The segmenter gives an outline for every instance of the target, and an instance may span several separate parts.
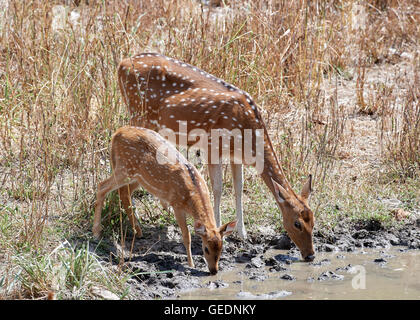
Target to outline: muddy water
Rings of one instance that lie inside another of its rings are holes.
[[[181,293],[179,299],[420,299],[420,250],[407,250],[396,247],[387,250],[365,249],[352,253],[330,252],[318,253],[316,260],[312,263],[304,263],[293,257],[287,256],[287,251],[277,250],[268,250],[261,259],[273,258],[282,262],[281,267],[276,270],[265,265],[250,270],[249,265],[238,263],[235,270],[221,272],[214,276],[203,277],[202,282],[207,288]]]

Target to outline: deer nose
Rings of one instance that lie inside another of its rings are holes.
[[[315,256],[313,255],[309,255],[304,258],[304,259],[306,262],[310,262],[314,260]]]
[[[216,275],[218,271],[215,269],[211,269],[209,270],[211,275]]]

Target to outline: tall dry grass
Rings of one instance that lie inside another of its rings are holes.
[[[315,199],[315,206],[321,215],[332,197],[327,191],[347,178],[330,174],[339,171],[337,151],[350,143],[344,133],[350,112],[347,106],[339,103],[337,85],[353,75],[358,78],[354,91],[359,108],[364,112],[372,106],[375,114],[382,115],[394,123],[390,132],[383,125],[384,160],[400,174],[418,178],[419,137],[418,130],[418,78],[407,93],[401,114],[396,96],[390,95],[387,103],[381,102],[382,95],[368,100],[364,83],[364,70],[376,64],[398,62],[400,58],[388,50],[392,47],[400,54],[419,46],[419,6],[415,0],[393,1],[230,1],[216,10],[193,0],[119,1],[33,1],[3,1],[8,8],[0,16],[0,147],[0,228],[0,248],[8,254],[0,258],[9,265],[19,264],[18,256],[24,251],[37,251],[29,261],[35,262],[41,253],[70,237],[89,238],[92,209],[97,183],[109,172],[108,147],[112,131],[128,122],[126,107],[122,103],[116,79],[116,67],[121,59],[142,51],[155,51],[191,63],[249,92],[259,104],[289,180],[298,188],[306,174],[313,173],[319,200]],[[263,207],[254,205],[254,198],[249,198],[248,224],[261,223],[259,216],[279,224],[278,212],[267,193],[259,191],[255,194],[265,200]],[[247,189],[261,190],[261,183],[252,171],[246,171]],[[153,205],[145,209],[154,222],[162,213]],[[418,71],[419,61],[417,55],[412,64]],[[38,296],[24,287],[29,296]],[[21,283],[25,284],[28,278],[23,276]],[[330,91],[324,87],[330,82]]]
[[[393,105],[383,109],[389,111],[381,117],[382,132],[381,139],[384,157],[384,161],[388,167],[393,177],[404,181],[407,178],[419,179],[420,175],[420,93],[419,89],[420,81],[420,64],[413,65],[414,73],[414,77],[410,80],[406,82],[406,90],[401,100],[401,105]],[[419,62],[420,57],[416,57]]]

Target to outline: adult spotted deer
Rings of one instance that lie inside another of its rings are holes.
[[[177,222],[182,232],[183,241],[187,254],[189,266],[194,267],[191,251],[191,240],[186,221],[186,214],[191,215],[194,219],[194,228],[196,233],[201,236],[204,256],[211,274],[216,274],[218,270],[218,263],[222,249],[222,237],[230,234],[236,226],[236,220],[217,228],[207,185],[195,167],[182,156],[171,143],[154,131],[144,128],[126,126],[119,129],[113,135],[111,145],[111,162],[113,171],[112,176],[99,184],[98,188],[93,227],[93,235],[98,238],[101,232],[101,213],[105,196],[112,191],[128,185],[131,192],[140,185],[167,205],[173,206]],[[128,205],[127,214],[135,232],[139,237],[142,233],[141,228],[130,206]]]
[[[239,130],[243,138],[247,130],[251,130],[253,139],[251,144],[252,154],[263,159],[263,167],[260,173],[261,177],[272,193],[283,215],[283,224],[290,237],[299,248],[304,259],[310,261],[314,259],[312,232],[314,224],[314,216],[307,202],[311,192],[311,175],[299,195],[293,191],[282,170],[259,110],[249,94],[222,80],[192,65],[155,53],[141,53],[131,58],[127,58],[121,61],[118,68],[118,75],[120,90],[131,115],[131,123],[155,130],[168,129],[173,130],[178,136],[178,144],[194,145],[197,140],[184,138],[198,129],[208,133],[218,130]],[[231,160],[232,173],[236,200],[237,226],[238,232],[242,239],[246,237],[242,208],[243,176],[242,163]],[[222,192],[222,168],[220,162],[210,161],[208,166],[214,197],[214,205],[217,225],[220,226],[220,203]],[[124,189],[119,191],[124,199],[123,203],[128,204],[128,190]],[[239,157],[234,152],[233,143],[231,139],[230,155],[233,159]],[[219,143],[219,138],[212,142],[211,136],[208,140],[209,147]],[[255,143],[259,135],[263,146]],[[240,160],[245,160],[243,152]],[[212,159],[211,154],[207,159]]]

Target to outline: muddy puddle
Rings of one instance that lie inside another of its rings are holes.
[[[179,293],[178,299],[345,299],[420,299],[420,251],[397,247],[386,249],[363,248],[353,252],[318,252],[315,262],[309,263],[301,262],[298,258],[288,255],[288,250],[279,250],[269,249],[262,256],[252,259],[251,263],[237,263],[236,268],[232,270],[220,272],[214,276],[209,276],[200,278],[202,288]]]

